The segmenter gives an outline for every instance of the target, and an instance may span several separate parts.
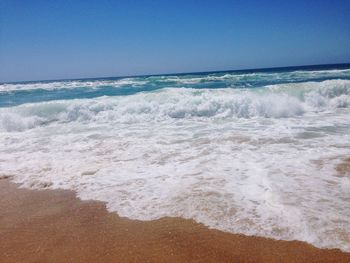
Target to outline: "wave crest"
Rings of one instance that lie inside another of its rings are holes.
[[[219,89],[215,90],[209,89],[198,90],[194,89],[168,88],[156,92],[142,93],[129,96],[113,97],[104,97],[96,99],[43,102],[34,104],[26,104],[12,108],[0,109],[1,114],[0,119],[1,129],[7,131],[21,131],[53,122],[70,122],[74,121],[85,122],[91,121],[96,122],[104,122],[129,123],[153,121],[163,121],[168,119],[191,118],[254,118],[258,117],[269,118],[284,118],[300,116],[308,112],[317,112],[325,110],[334,110],[338,108],[350,106],[350,80],[329,80],[320,83],[314,82],[287,84],[270,86],[259,89]]]

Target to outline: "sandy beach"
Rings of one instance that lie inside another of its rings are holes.
[[[0,1],[0,263],[174,263],[200,262],[227,263],[350,263],[350,0],[329,1],[109,1],[20,1]]]
[[[191,220],[176,218],[167,218],[146,222],[130,220],[113,213],[108,213],[103,203],[91,201],[81,201],[70,191],[45,190],[37,191],[25,189],[19,189],[17,184],[9,183],[9,179],[1,179],[0,184],[0,254],[1,262],[146,262],[350,262],[350,254],[335,250],[319,249],[305,243],[296,241],[280,241],[258,237],[250,237],[213,230]]]

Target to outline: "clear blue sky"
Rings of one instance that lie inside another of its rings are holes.
[[[0,0],[0,81],[9,81],[93,77],[178,72],[186,72],[283,66],[350,62],[350,1],[307,0],[301,1],[259,1],[204,1],[181,0],[145,1],[120,0],[112,1],[48,1],[32,1]]]

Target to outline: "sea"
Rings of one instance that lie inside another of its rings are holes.
[[[108,210],[124,217],[140,220],[152,220],[164,217],[179,217],[194,220],[212,228],[228,232],[290,240],[302,240],[321,248],[336,248],[350,252],[350,64],[329,65],[161,75],[5,83],[0,83],[0,178],[10,178],[23,187],[35,189],[73,189],[82,200],[97,200],[105,202]]]

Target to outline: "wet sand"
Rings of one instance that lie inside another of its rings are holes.
[[[72,191],[43,190],[39,191],[20,189],[7,179],[0,179],[0,262],[118,262],[338,262],[350,262],[350,253],[343,253],[339,250],[328,250],[318,249],[306,243],[295,241],[280,241],[258,237],[249,237],[212,230],[191,220],[176,218],[164,218],[159,220],[146,222],[131,220],[119,217],[113,213],[108,213],[103,203],[92,201],[80,201]]]

